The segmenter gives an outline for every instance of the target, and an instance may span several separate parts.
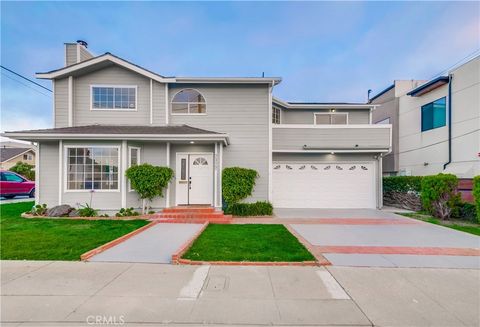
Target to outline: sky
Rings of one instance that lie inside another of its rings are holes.
[[[462,59],[480,49],[480,2],[130,2],[11,2],[1,1],[1,65],[33,79],[35,73],[61,68],[64,63],[64,42],[73,42],[79,39],[88,41],[90,51],[97,55],[109,52],[163,75],[172,76],[262,76],[282,77],[282,83],[274,88],[274,95],[286,101],[347,102],[366,102],[368,88],[375,94],[388,86],[396,79],[429,79],[444,71]],[[1,131],[52,127],[52,94],[3,70],[1,77]],[[51,81],[37,80],[42,85],[51,88]]]

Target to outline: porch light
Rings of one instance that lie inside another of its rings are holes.
[[[192,144],[196,143],[193,141],[188,142],[191,144]]]
[[[334,155],[336,153],[332,151],[331,154]]]

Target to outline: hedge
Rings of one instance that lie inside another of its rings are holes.
[[[273,207],[271,203],[264,201],[259,201],[254,203],[238,203],[230,205],[229,204],[225,210],[225,213],[237,216],[271,216],[273,212]]]
[[[476,213],[477,221],[480,222],[480,175],[473,177],[473,191],[472,191],[474,199],[474,204],[476,208]]]
[[[460,196],[457,192],[458,178],[452,174],[443,174],[441,173],[436,175],[428,176],[423,177],[421,185],[421,197],[423,208],[436,217],[443,219],[449,218],[452,213],[452,209],[460,200]]]
[[[251,195],[253,191],[255,184],[255,179],[259,176],[256,170],[238,167],[230,167],[224,169],[222,173],[222,192],[223,198],[228,205],[235,204]]]
[[[422,176],[393,176],[389,177],[383,177],[383,193],[394,192],[399,192],[403,193],[414,192],[420,193],[421,189]]]

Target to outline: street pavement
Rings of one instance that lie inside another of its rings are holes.
[[[478,326],[480,322],[480,270],[468,269],[435,269],[328,267],[186,266],[128,263],[19,261],[1,261],[1,326],[84,326],[101,324],[139,326],[164,324],[193,326],[210,324],[231,326],[283,325],[306,326]]]

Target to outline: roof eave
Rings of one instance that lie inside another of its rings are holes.
[[[281,81],[281,77],[257,77],[259,78],[253,77],[176,77],[176,83],[202,83],[209,84],[207,83],[213,84],[217,83],[228,84],[269,84],[278,85]]]
[[[440,76],[423,84],[407,93],[407,95],[414,97],[420,96],[427,93],[432,91],[437,88],[442,86],[448,83],[450,77],[446,76]]]
[[[380,105],[374,104],[318,104],[294,104],[281,100],[277,98],[273,98],[273,102],[284,107],[288,109],[329,109],[333,108],[338,109],[374,109]]]

